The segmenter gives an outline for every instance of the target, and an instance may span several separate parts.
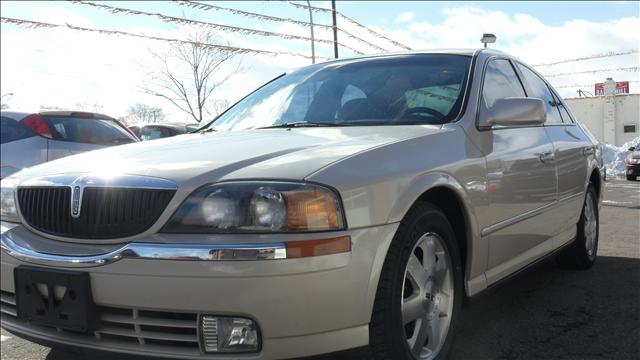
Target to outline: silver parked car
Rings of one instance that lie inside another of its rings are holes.
[[[138,141],[135,135],[117,120],[107,116],[94,113],[66,111],[52,111],[36,113],[15,112],[3,110],[0,114],[1,154],[0,166],[1,170],[0,178],[6,177],[24,168],[63,157],[109,146],[131,143]]]
[[[598,243],[598,212],[603,191],[601,150],[598,143],[585,132],[550,85],[530,67],[505,53],[484,49],[382,55],[313,65],[275,79],[239,102],[198,133],[97,151],[32,167],[2,181],[2,328],[36,341],[128,353],[191,359],[283,359],[369,346],[374,359],[443,359],[449,351],[464,297],[475,295],[542,258],[553,254],[564,268],[587,269],[595,262]]]

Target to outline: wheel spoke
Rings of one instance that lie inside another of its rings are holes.
[[[420,294],[416,294],[403,300],[402,308],[403,324],[406,324],[412,321],[424,318],[426,311],[424,303],[424,300]]]
[[[436,262],[433,276],[435,281],[439,286],[442,285],[444,281],[447,274],[447,265],[444,253],[441,254],[443,255],[438,255],[438,261]]]
[[[441,332],[441,323],[440,318],[437,314],[428,322],[429,326],[428,336],[429,342],[427,347],[433,352],[438,351],[440,346]]]
[[[407,269],[407,273],[412,279],[415,285],[421,289],[424,288],[428,279],[428,275],[427,272],[420,262],[415,254],[412,254],[409,258]]]
[[[411,349],[414,355],[419,358],[424,347],[430,332],[430,325],[427,319],[421,319],[419,324],[416,328],[413,338],[414,340]]]
[[[427,271],[428,273],[432,273],[435,266],[435,246],[433,237],[429,236],[419,245],[423,251],[423,266]]]

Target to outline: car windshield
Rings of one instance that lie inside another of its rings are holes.
[[[136,142],[135,138],[114,120],[103,119],[85,118],[61,116],[51,116],[43,115],[43,116],[50,128],[53,139],[57,140],[84,143],[100,145],[116,145]]]
[[[237,130],[278,127],[426,124],[443,124],[456,119],[460,109],[469,71],[471,57],[459,55],[427,54],[421,55],[400,55],[369,59],[334,62],[307,67],[276,79],[251,94],[217,118],[209,127],[218,130]]]

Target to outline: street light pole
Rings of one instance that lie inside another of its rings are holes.
[[[312,62],[312,64],[315,64],[315,47],[314,32],[313,17],[312,13],[311,5],[309,0],[307,0],[308,9],[309,11],[310,21],[311,41]]]
[[[333,30],[333,34],[334,54],[334,58],[338,59],[338,48],[337,31],[336,10],[336,4],[335,0],[332,0],[332,14],[333,26],[332,24]]]

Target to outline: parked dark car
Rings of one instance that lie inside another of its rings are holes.
[[[129,129],[135,133],[143,141],[170,137],[187,133],[197,130],[200,126],[199,124],[146,124],[148,125],[137,126],[130,126]]]
[[[636,147],[632,147],[628,149],[631,152],[628,156],[626,160],[626,176],[627,180],[634,181],[640,176],[640,150],[636,149]]]

